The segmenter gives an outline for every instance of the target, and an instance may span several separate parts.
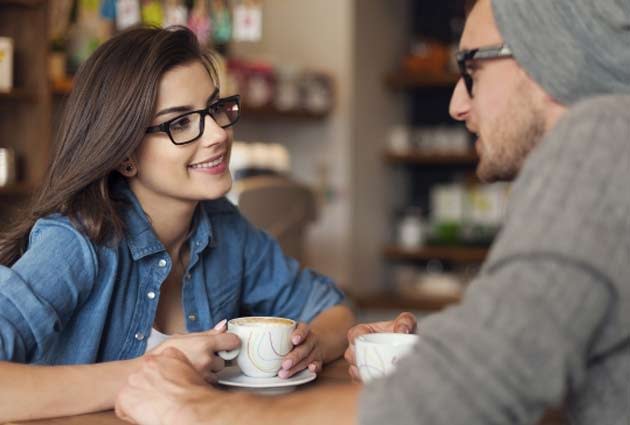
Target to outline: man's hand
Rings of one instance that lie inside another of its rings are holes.
[[[389,332],[400,333],[415,333],[417,326],[417,322],[415,317],[412,313],[404,312],[399,315],[395,320],[391,321],[378,322],[367,324],[360,324],[350,329],[348,335],[349,345],[344,356],[346,360],[350,365],[349,372],[352,378],[357,380],[361,380],[356,365],[356,360],[354,350],[354,340],[359,336],[364,334]]]
[[[157,355],[148,354],[143,357],[141,369],[130,376],[127,384],[119,394],[116,401],[115,410],[119,417],[129,422],[146,425],[181,424],[192,425],[196,424],[198,419],[194,414],[196,405],[212,399],[214,393],[220,393],[211,388],[201,375],[197,371],[182,352],[173,348],[167,348]]]

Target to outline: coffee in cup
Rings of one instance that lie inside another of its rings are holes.
[[[360,377],[365,384],[374,379],[387,375],[395,370],[396,365],[400,359],[409,353],[420,337],[415,334],[387,333],[374,333],[361,335],[355,339],[355,352],[356,362]]]
[[[218,352],[219,356],[227,361],[235,358],[239,367],[244,374],[253,377],[264,378],[276,376],[281,367],[282,360],[292,349],[291,336],[297,325],[294,320],[280,317],[243,317],[230,320],[227,325],[227,331],[238,336],[241,342],[241,347],[234,350]]]

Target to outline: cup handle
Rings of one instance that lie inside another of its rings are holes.
[[[235,359],[238,355],[240,351],[240,347],[233,350],[227,351],[221,351],[217,353],[221,358],[228,361],[231,360]]]

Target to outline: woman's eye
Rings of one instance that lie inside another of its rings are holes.
[[[191,121],[189,117],[184,117],[170,124],[170,130],[173,131],[180,131],[188,129],[190,125]]]
[[[222,102],[217,102],[209,106],[209,112],[212,114],[216,114],[220,112],[224,109],[224,106]]]

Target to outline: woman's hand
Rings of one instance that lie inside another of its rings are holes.
[[[118,395],[115,407],[116,413],[120,418],[130,422],[146,425],[171,424],[185,423],[191,425],[197,423],[197,419],[194,414],[196,405],[205,403],[212,399],[213,390],[198,373],[183,353],[174,348],[170,347],[162,349],[161,354],[148,354],[143,357],[141,368],[130,376],[127,384]]]
[[[292,334],[291,341],[294,347],[283,359],[282,366],[278,374],[279,377],[285,379],[290,377],[308,367],[312,372],[317,373],[322,369],[324,358],[319,338],[310,328],[308,324],[300,322]]]
[[[236,335],[225,332],[225,323],[224,321],[210,331],[186,334],[178,334],[172,336],[149,352],[148,355],[157,355],[162,353],[168,348],[174,348],[182,352],[187,358],[190,363],[195,369],[207,382],[212,383],[216,382],[216,373],[222,370],[225,366],[225,362],[216,354],[220,351],[237,349],[240,345],[240,340]]]

